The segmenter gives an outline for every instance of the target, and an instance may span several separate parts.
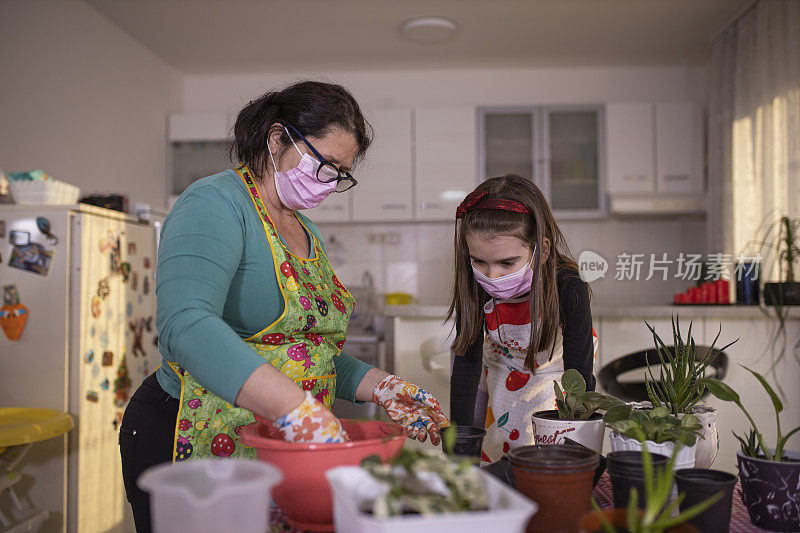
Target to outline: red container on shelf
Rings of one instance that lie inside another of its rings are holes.
[[[730,303],[730,298],[729,289],[730,285],[728,280],[719,279],[714,282],[716,291],[717,303],[722,304],[726,304]]]
[[[688,299],[688,303],[694,304],[701,303],[701,289],[698,287],[691,287],[687,289]]]
[[[706,282],[701,285],[701,303],[708,304],[713,304],[717,303],[717,290],[715,286],[712,282]]]

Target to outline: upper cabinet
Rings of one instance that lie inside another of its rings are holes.
[[[358,182],[357,186],[344,194],[350,196],[353,208],[352,219],[356,221],[396,221],[411,220],[413,212],[412,178],[412,111],[408,109],[373,110],[367,117],[374,130],[374,139],[362,164],[354,169],[353,174]]]
[[[670,103],[608,103],[606,112],[608,155],[609,193],[613,195],[695,196],[704,191],[703,160],[703,118],[700,106],[689,102]]]
[[[453,108],[415,109],[414,141],[416,166],[414,180],[416,195],[416,220],[453,220],[456,208],[468,193],[476,187],[476,122],[475,107],[455,107]]]
[[[478,117],[480,130],[479,159],[481,180],[512,173],[531,179],[540,187],[556,215],[574,217],[595,217],[604,214],[603,109],[600,105],[577,106],[546,106],[503,108],[480,108]]]
[[[235,116],[222,113],[209,114],[189,113],[182,113],[178,114],[169,114],[167,123],[168,139],[173,142],[204,141],[223,141],[230,138]]]

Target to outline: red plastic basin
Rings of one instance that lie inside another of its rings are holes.
[[[365,458],[371,455],[379,455],[385,462],[399,454],[406,438],[403,428],[396,424],[377,421],[360,421],[341,419],[342,424],[352,442],[329,444],[317,443],[313,444],[291,443],[282,440],[269,421],[257,421],[246,426],[241,433],[241,442],[256,449],[258,459],[275,465],[284,474],[283,482],[272,490],[272,496],[277,505],[285,512],[290,525],[298,529],[316,531],[334,531],[331,493],[325,474],[328,469],[344,465],[358,465]]]

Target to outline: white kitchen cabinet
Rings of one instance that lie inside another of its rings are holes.
[[[350,195],[352,204],[352,220],[357,222],[372,221],[410,221],[413,215],[412,168],[412,111],[408,109],[388,109],[374,111],[367,116],[374,129],[374,140],[362,164],[356,168],[353,174],[358,182],[357,186],[344,194]]]
[[[703,167],[703,117],[699,106],[690,102],[660,102],[656,103],[609,103],[606,107],[607,156],[608,172],[608,192],[612,195],[645,195],[672,197],[700,193],[704,190]]]
[[[693,193],[702,192],[704,188],[703,171],[703,136],[702,113],[698,106],[692,103],[679,102],[677,103],[659,103],[655,104],[656,146],[657,192],[669,194],[674,193]]]
[[[415,109],[415,140],[416,164],[414,181],[416,193],[416,220],[453,220],[456,208],[467,194],[473,190],[476,185],[476,112],[474,107],[453,107],[455,108]]]
[[[609,194],[652,193],[655,189],[653,109],[650,103],[611,103],[606,105],[606,136],[608,179],[608,190]]]

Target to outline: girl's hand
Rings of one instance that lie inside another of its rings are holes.
[[[415,438],[423,443],[429,435],[432,444],[437,445],[440,441],[440,430],[450,425],[448,418],[443,414],[439,403],[431,394],[415,385],[408,382],[395,375],[388,375],[374,388],[373,395],[374,401],[385,408],[392,420],[404,426],[410,438]]]
[[[310,391],[305,391],[305,398],[302,403],[288,413],[273,422],[274,426],[287,442],[316,443],[341,443],[349,440],[338,418],[320,402],[313,397]]]

